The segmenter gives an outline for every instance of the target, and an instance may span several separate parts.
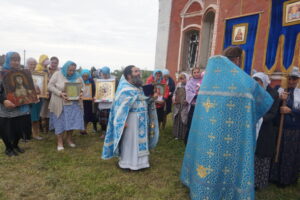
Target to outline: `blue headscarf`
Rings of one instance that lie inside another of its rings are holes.
[[[68,76],[67,73],[68,69],[71,65],[75,65],[76,67],[76,64],[72,61],[67,61],[63,66],[61,70],[62,73],[67,79],[68,80],[71,82],[76,82],[76,81],[80,76],[81,75],[77,72],[75,72],[72,76]]]
[[[159,72],[162,73],[162,70],[156,69],[158,70],[154,70],[152,76],[153,74],[153,80],[155,80],[155,74]],[[162,78],[163,75],[163,73],[159,80],[157,80],[157,83],[160,83],[163,77]]]
[[[16,52],[8,52],[5,57],[5,62],[3,66],[4,69],[6,70],[10,70],[11,68],[11,62],[10,64],[11,60],[11,57],[15,54],[19,54]]]
[[[86,84],[90,84],[91,83],[90,79],[92,78],[91,75],[90,70],[86,69],[82,69],[81,72],[81,76],[84,76],[82,75],[87,74],[88,75],[88,79],[86,80],[84,80],[85,85]]]
[[[101,71],[102,74],[107,74],[105,75],[110,74],[110,68],[106,66],[105,66],[103,67],[102,67],[100,71]]]
[[[3,68],[6,70],[10,70],[12,69],[11,65],[10,61],[11,63],[11,57],[15,54],[16,54],[20,55],[16,52],[8,52],[7,54],[6,52],[5,60],[5,64],[4,62]],[[30,111],[29,106],[30,105],[20,105],[22,106],[18,106],[17,109],[18,110],[23,113],[29,112]]]

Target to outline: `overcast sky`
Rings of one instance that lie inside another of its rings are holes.
[[[144,69],[153,69],[154,65],[158,15],[158,0],[55,0],[51,1],[37,0],[7,0],[1,1],[0,12],[0,23],[1,27],[0,36],[0,54],[4,54],[9,51],[16,51],[20,53],[23,65],[23,51],[26,50],[26,58],[31,57],[38,59],[39,55],[44,54],[59,57],[61,66],[66,60],[72,60],[84,68],[108,66],[114,69],[131,64],[136,65]]]

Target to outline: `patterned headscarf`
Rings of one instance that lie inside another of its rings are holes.
[[[10,64],[11,60],[11,57],[15,54],[19,54],[16,52],[8,52],[5,57],[5,62],[3,66],[4,69],[6,70],[10,70],[11,68],[11,62]]]
[[[81,75],[77,72],[74,72],[72,76],[68,76],[67,71],[68,73],[68,70],[71,65],[75,65],[76,67],[76,63],[75,63],[72,61],[67,61],[63,66],[61,70],[62,73],[67,79],[68,80],[71,82],[76,82],[76,81],[80,76]]]

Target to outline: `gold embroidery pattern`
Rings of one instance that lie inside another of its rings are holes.
[[[232,91],[232,90],[236,90],[238,88],[236,86],[232,85],[229,87],[227,88]]]
[[[210,158],[215,155],[215,153],[211,151],[213,150],[211,148],[207,153]]]
[[[227,152],[222,155],[225,157],[231,157],[233,155],[231,154],[227,151],[225,151]]]
[[[215,108],[216,104],[211,102],[210,103],[210,99],[208,97],[205,103],[204,101],[202,104],[205,108],[206,112],[210,112],[208,111],[212,108]]]
[[[210,132],[210,136],[209,134],[208,137],[210,140],[211,141],[215,139],[217,137],[215,136],[211,133]]]
[[[210,168],[211,167],[206,168],[202,165],[199,165],[197,169],[198,176],[201,178],[204,178],[208,175],[214,170]]]
[[[250,112],[251,106],[250,105],[246,105],[245,107],[247,110],[247,112]]]
[[[213,71],[216,73],[219,73],[223,70],[220,70],[219,68]]]
[[[230,136],[228,133],[227,137],[224,138],[224,140],[228,143],[232,141],[234,139],[231,137]]]
[[[215,124],[217,121],[214,117],[210,119],[210,122],[213,124]]]
[[[232,108],[236,107],[234,106],[236,105],[231,102],[233,101],[231,101],[227,104],[226,105],[231,111],[232,109]]]
[[[236,75],[239,71],[237,69],[233,69],[232,71],[231,69],[231,73],[234,75]]]
[[[230,119],[232,118],[230,118],[224,123],[228,124],[228,127],[232,127],[230,126],[235,122]]]
[[[224,175],[228,174],[230,171],[226,166],[222,171],[223,171]]]

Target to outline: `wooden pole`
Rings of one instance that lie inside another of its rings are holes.
[[[276,148],[275,163],[278,163],[279,161],[279,156],[281,143],[283,131],[284,114],[281,114],[280,121],[279,131],[278,135]],[[284,92],[287,92],[287,79],[286,77],[282,77],[281,85],[281,88],[285,89],[284,90]],[[283,100],[282,106],[286,106],[286,100]]]

